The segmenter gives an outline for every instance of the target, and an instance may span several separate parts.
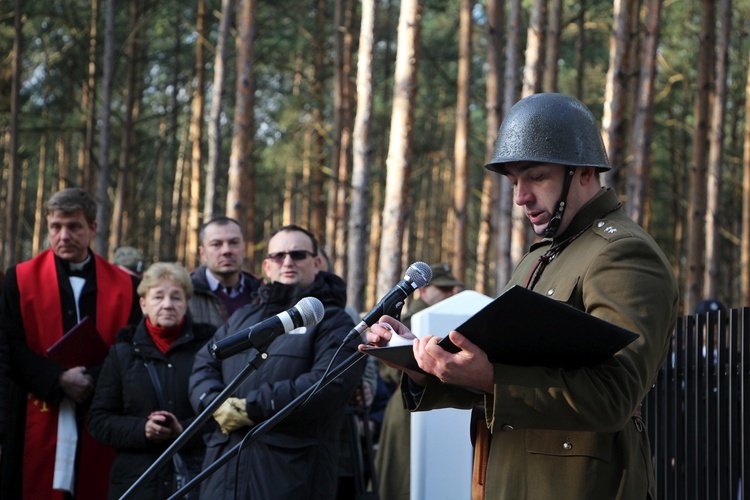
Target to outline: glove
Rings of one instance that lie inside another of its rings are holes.
[[[219,426],[222,433],[227,434],[243,426],[253,426],[254,422],[249,418],[246,409],[246,400],[241,398],[230,397],[214,412],[213,416]]]

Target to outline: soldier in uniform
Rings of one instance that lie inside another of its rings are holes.
[[[436,344],[439,339],[430,336],[414,341],[414,353],[420,367],[431,375],[410,372],[401,382],[408,409],[420,411],[443,407],[484,408],[476,428],[473,498],[504,499],[537,498],[576,499],[644,499],[655,495],[649,440],[639,410],[642,401],[654,382],[667,353],[678,310],[678,289],[670,264],[652,238],[626,215],[614,191],[602,188],[597,174],[610,168],[596,121],[588,108],[574,98],[559,94],[536,94],[521,100],[510,110],[499,131],[494,154],[485,168],[506,175],[513,184],[515,203],[522,207],[535,232],[545,239],[533,245],[516,268],[507,286],[521,285],[639,334],[638,339],[600,364],[572,369],[492,363],[484,352],[454,330],[449,337],[461,350],[453,355]],[[368,341],[381,346],[391,337],[391,328],[400,331],[406,327],[387,315],[368,332]]]

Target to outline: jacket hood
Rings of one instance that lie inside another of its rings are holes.
[[[277,282],[262,285],[258,292],[261,298],[261,302],[267,304],[277,304],[283,307],[293,306],[301,299],[305,297],[314,297],[318,299],[327,307],[337,307],[344,308],[346,304],[346,284],[340,277],[332,273],[321,271],[316,275],[315,281],[310,286],[302,288]]]

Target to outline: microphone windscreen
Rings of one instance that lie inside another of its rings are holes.
[[[295,307],[298,309],[302,318],[303,325],[307,327],[311,327],[316,325],[323,319],[325,312],[322,302],[318,299],[314,297],[305,297],[299,301]]]
[[[416,286],[416,288],[421,288],[427,285],[432,278],[432,271],[430,266],[423,262],[419,261],[412,264],[406,271],[405,276],[408,276]]]

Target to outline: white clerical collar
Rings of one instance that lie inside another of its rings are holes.
[[[86,259],[83,261],[79,263],[75,263],[68,261],[68,263],[70,270],[75,271],[82,271],[85,267],[91,260],[91,254],[88,254]]]

